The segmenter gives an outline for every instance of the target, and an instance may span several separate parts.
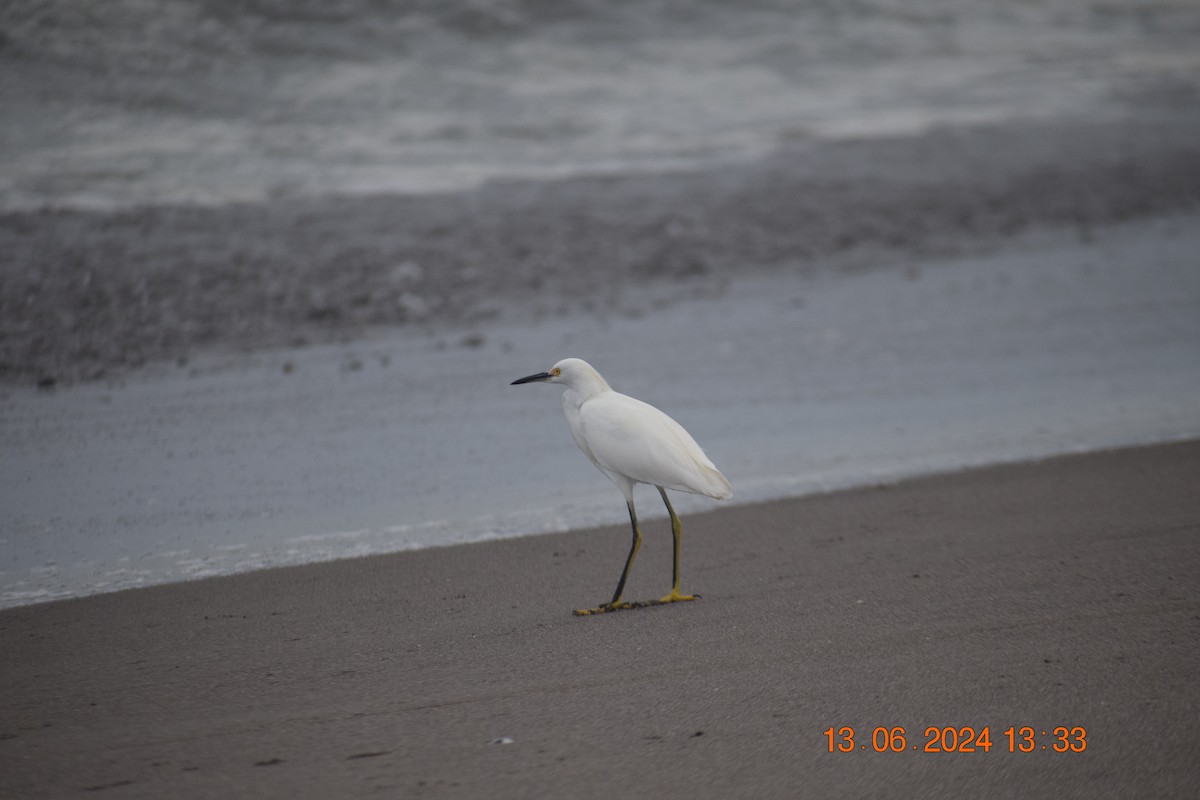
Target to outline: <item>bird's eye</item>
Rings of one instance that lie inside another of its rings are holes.
[[[561,375],[561,369],[554,367],[550,372],[551,375],[556,377]]]

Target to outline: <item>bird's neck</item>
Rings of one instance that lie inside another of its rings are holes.
[[[578,376],[571,383],[564,394],[564,403],[579,407],[585,402],[603,393],[613,391],[601,375],[593,370],[590,374]]]

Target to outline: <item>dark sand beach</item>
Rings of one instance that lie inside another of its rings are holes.
[[[1200,494],[1200,442],[1193,441],[987,468],[884,487],[722,510],[685,519],[684,588],[704,595],[698,602],[582,619],[570,610],[606,599],[623,557],[628,531],[620,527],[350,560],[115,593],[0,612],[0,797],[215,797],[615,797],[1194,797],[1199,786],[1196,670],[1200,660]],[[627,596],[658,596],[669,582],[669,535],[651,524]],[[929,726],[990,728],[990,752],[925,753]],[[904,727],[906,751],[876,753],[870,742],[873,729]],[[1053,752],[1055,726],[1086,729],[1084,752]],[[853,726],[856,751],[829,753],[825,729]],[[1006,728],[1035,728],[1034,752],[1009,752]]]

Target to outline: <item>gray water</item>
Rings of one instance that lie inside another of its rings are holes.
[[[604,0],[454,0],[403,4],[400,12],[363,0],[298,3],[280,0],[235,4],[189,0],[127,0],[115,4],[69,0],[8,0],[0,9],[0,209],[249,201],[340,193],[420,193],[471,187],[489,179],[672,169],[754,157],[799,140],[908,133],[939,125],[1121,113],[1125,102],[1160,93],[1167,102],[1195,101],[1200,61],[1200,16],[1194,3],[1084,0],[1002,3],[979,0],[883,0],[611,3]]]
[[[719,291],[661,307],[639,290],[650,312],[624,317],[583,314],[537,321],[500,321],[481,326],[475,341],[402,330],[352,344],[201,360],[185,371],[164,366],[118,384],[92,384],[60,392],[12,391],[0,409],[0,607],[100,591],[297,563],[624,522],[620,492],[577,451],[563,419],[557,386],[507,384],[570,355],[586,357],[620,390],[659,406],[685,425],[733,484],[735,504],[884,482],[922,473],[1200,435],[1200,219],[1196,215],[1108,228],[1085,244],[1073,233],[1025,237],[999,253],[845,276],[768,275],[734,280]],[[641,486],[637,499],[651,535],[665,535],[656,494]],[[717,503],[681,494],[675,503],[684,519]]]

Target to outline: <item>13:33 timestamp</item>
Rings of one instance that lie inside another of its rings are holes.
[[[830,727],[823,732],[827,740],[828,753],[858,751],[889,752],[920,752],[929,753],[952,752],[964,753],[979,752],[989,753],[994,748],[1011,753],[1028,753],[1036,751],[1069,752],[1080,753],[1087,749],[1087,730],[1080,726],[1057,726],[1049,728],[1036,728],[1029,726],[1011,726],[1002,731],[993,743],[991,725],[979,729],[969,726],[930,726],[925,728],[920,738],[910,737],[904,726],[875,726],[866,740],[858,739],[856,729],[850,726]]]

